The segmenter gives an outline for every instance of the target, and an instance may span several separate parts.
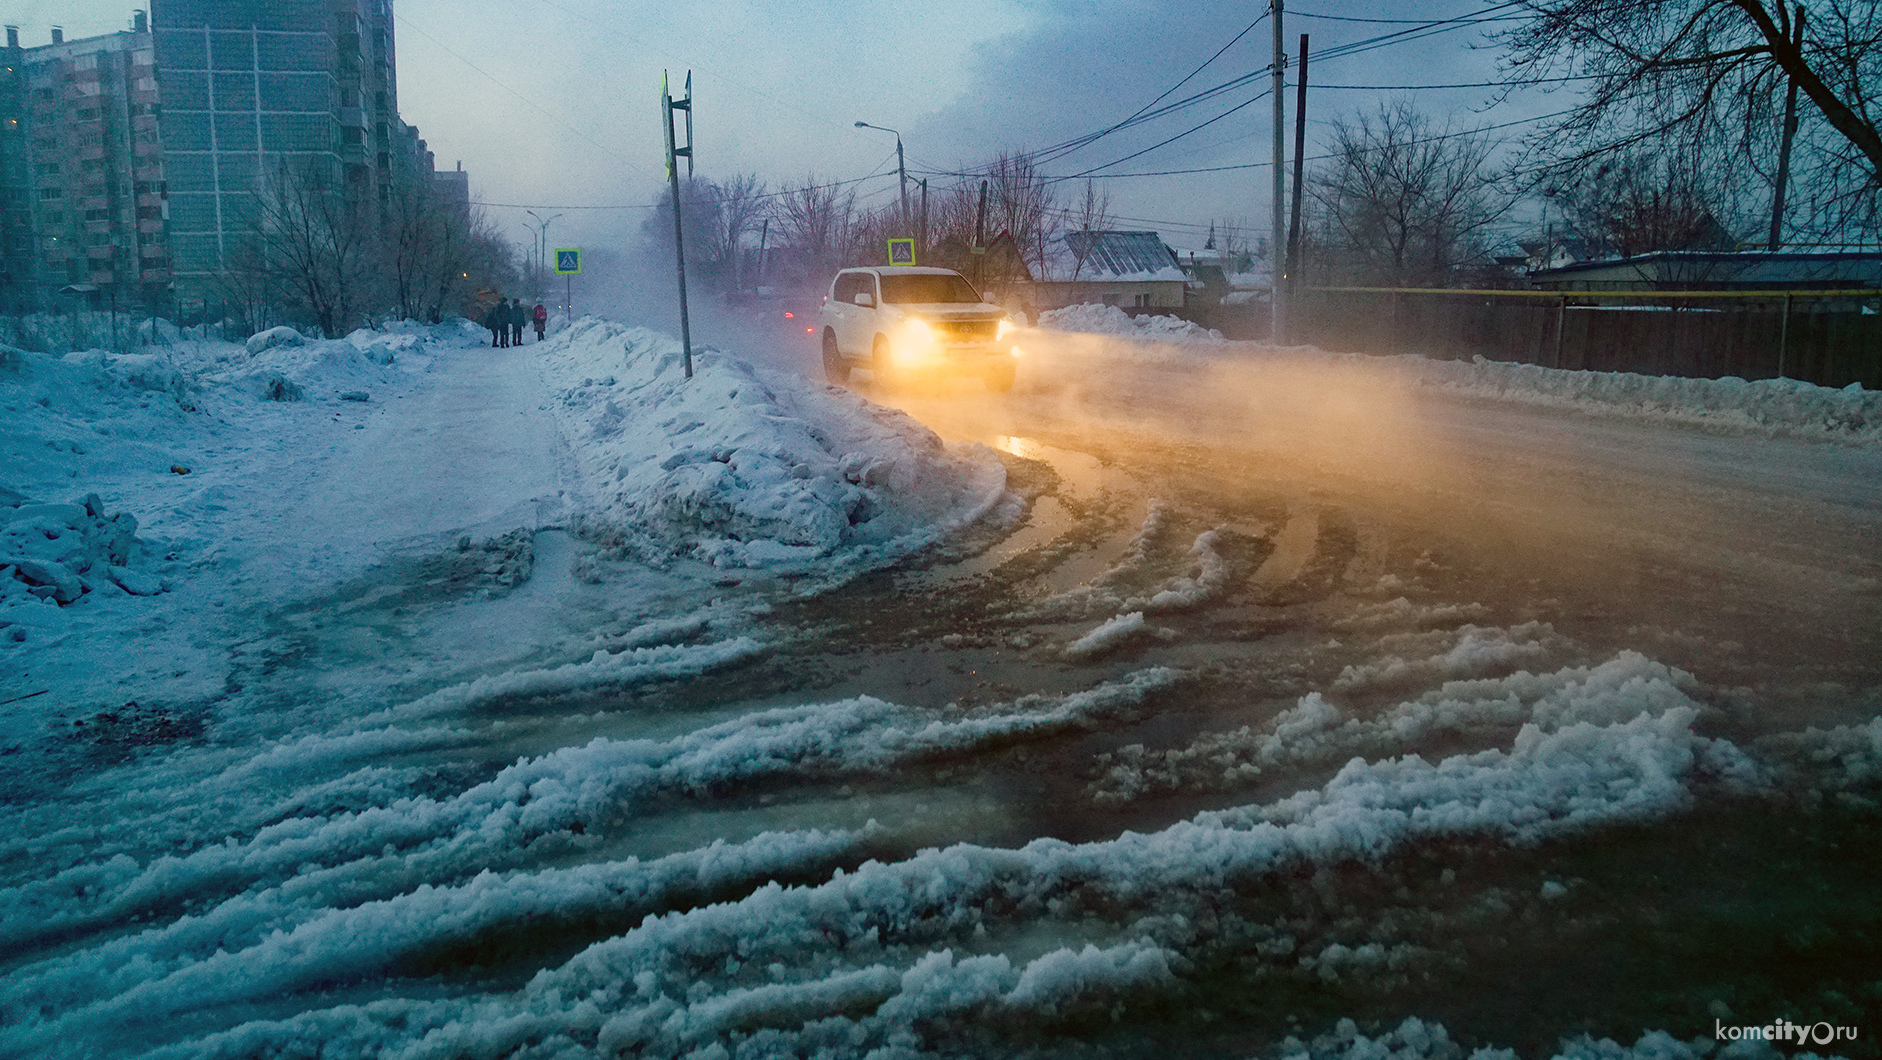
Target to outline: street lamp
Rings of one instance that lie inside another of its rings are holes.
[[[535,266],[533,272],[535,287],[532,296],[540,299],[543,286],[542,277],[542,267],[546,262],[546,230],[550,223],[559,218],[563,214],[555,214],[545,220],[531,210],[524,210],[528,215],[537,220],[539,229],[535,250]]]
[[[902,139],[899,131],[890,128],[856,120],[855,127],[873,129],[890,132],[896,136],[898,169],[900,188],[901,211],[903,223],[907,224],[908,212],[906,173]]]

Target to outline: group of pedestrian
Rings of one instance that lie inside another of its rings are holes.
[[[519,346],[523,344],[523,329],[527,323],[533,323],[537,341],[541,341],[545,336],[548,314],[544,305],[538,303],[532,309],[524,306],[519,299],[501,299],[485,313],[482,324],[492,332],[492,347]]]

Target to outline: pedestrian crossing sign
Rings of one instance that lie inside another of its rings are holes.
[[[554,250],[555,257],[554,270],[556,274],[581,274],[581,252],[579,248],[558,248]]]
[[[888,241],[889,265],[913,266],[916,262],[915,257],[914,239],[910,238],[893,238]]]

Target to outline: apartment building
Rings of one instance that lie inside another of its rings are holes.
[[[213,310],[224,276],[241,266],[241,247],[253,228],[259,194],[285,170],[339,189],[362,205],[385,204],[398,181],[409,180],[457,191],[463,177],[434,174],[434,158],[416,129],[398,117],[395,43],[390,0],[154,0],[148,17],[138,11],[128,31],[91,38],[24,48],[11,28],[0,79],[0,312],[72,303],[192,315]]]
[[[16,310],[41,307],[62,292],[94,307],[140,308],[161,302],[173,279],[163,213],[163,167],[154,50],[149,28],[140,13],[129,31],[67,42],[56,28],[49,45],[22,48],[17,28],[7,28],[6,77],[0,84],[0,261],[0,308]]]

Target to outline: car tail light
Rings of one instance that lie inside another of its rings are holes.
[[[791,311],[785,311],[783,316],[787,319],[795,319],[795,314]]]

